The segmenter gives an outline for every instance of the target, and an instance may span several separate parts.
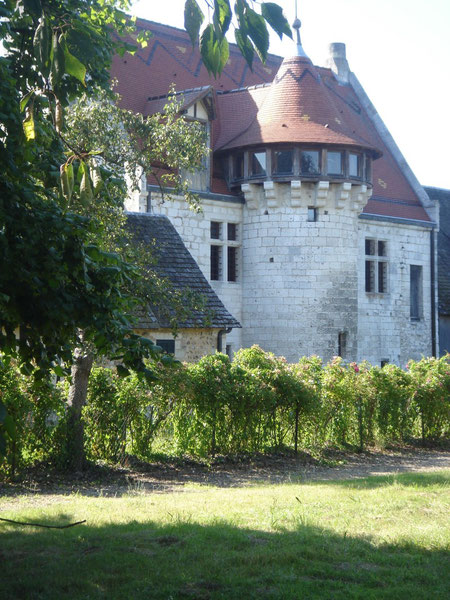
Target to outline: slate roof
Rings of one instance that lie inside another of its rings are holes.
[[[437,242],[438,248],[438,309],[440,314],[446,315],[450,315],[450,190],[429,187],[424,188],[431,199],[439,200],[440,210],[440,218],[438,238]]]
[[[240,324],[227,310],[207,281],[197,264],[168,218],[162,215],[156,215],[145,213],[127,213],[127,226],[139,243],[152,245],[153,253],[156,259],[156,264],[153,268],[156,273],[170,282],[174,289],[194,291],[205,298],[205,309],[201,311],[193,311],[186,320],[178,323],[179,328],[201,328],[206,326],[213,328],[241,328]],[[139,317],[138,328],[170,328],[169,320],[157,308],[153,306],[143,310]]]
[[[264,104],[283,59],[270,53],[264,65],[256,58],[251,72],[235,43],[230,45],[230,57],[220,77],[215,79],[210,76],[203,65],[198,47],[193,48],[187,33],[183,30],[138,18],[137,29],[151,30],[152,35],[146,48],[138,50],[134,56],[114,57],[111,72],[112,76],[118,80],[117,90],[122,97],[121,106],[148,115],[150,107],[148,98],[167,94],[169,88],[174,82],[177,91],[212,86],[217,96],[216,100],[217,114],[212,124],[211,139],[214,150],[225,147],[235,136],[246,135],[253,123],[252,135],[258,131],[258,112],[264,111]],[[373,195],[362,213],[368,214],[430,222],[430,218],[402,169],[379,134],[372,120],[351,85],[339,83],[331,70],[327,68],[308,66],[304,64],[304,75],[294,73],[285,78],[289,85],[296,82],[303,89],[301,102],[305,101],[312,117],[316,95],[324,109],[323,99],[327,98],[328,123],[323,123],[323,119],[311,119],[309,140],[317,135],[320,141],[371,148],[381,152],[382,156],[373,162]],[[227,190],[225,180],[219,177],[213,177],[211,188],[212,193],[239,194]],[[274,100],[270,114],[275,114],[277,104]],[[285,101],[287,97],[280,97],[278,102]],[[341,133],[346,139],[338,138]],[[243,139],[246,144],[252,141]]]

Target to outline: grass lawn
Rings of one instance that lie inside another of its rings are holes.
[[[98,498],[79,495],[0,498],[0,517],[59,525],[85,519],[88,523],[64,530],[51,530],[0,523],[0,600],[121,599],[328,599],[450,599],[449,527],[450,505],[450,470],[426,473],[373,477],[364,479],[315,483],[294,482],[287,484],[229,488],[189,486],[183,492],[144,494],[137,489],[122,497]]]

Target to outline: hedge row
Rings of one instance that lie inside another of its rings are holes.
[[[450,356],[409,362],[405,370],[393,365],[373,367],[367,363],[346,363],[338,357],[324,366],[318,357],[303,358],[295,365],[255,346],[238,351],[232,363],[224,354],[207,355],[197,363],[168,368],[156,365],[159,378],[151,387],[134,376],[120,378],[108,368],[94,368],[90,380],[88,402],[84,412],[87,454],[92,459],[120,461],[126,453],[148,461],[155,451],[204,457],[216,454],[229,454],[291,448],[318,452],[328,446],[363,448],[418,438],[435,441],[448,436],[450,429]],[[39,460],[63,461],[65,398],[63,387],[44,382],[34,383],[11,367],[3,366],[0,370],[1,399],[18,424],[20,430],[15,446],[8,448],[8,466],[16,469]]]

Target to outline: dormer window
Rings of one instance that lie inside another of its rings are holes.
[[[327,175],[336,175],[340,176],[343,175],[343,159],[342,152],[328,151],[327,154]]]
[[[250,160],[251,176],[266,176],[266,151],[257,151],[259,152],[254,152],[250,154]]]
[[[349,177],[361,178],[362,174],[362,162],[361,158],[362,158],[360,154],[353,153],[349,153]]]
[[[288,149],[284,150],[274,151],[273,156],[273,170],[274,174],[292,174],[293,170],[293,149]]]
[[[319,151],[313,150],[305,150],[301,152],[300,166],[301,174],[304,175],[318,175],[320,172],[320,155]]]

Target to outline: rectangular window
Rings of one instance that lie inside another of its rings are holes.
[[[175,354],[175,340],[160,340],[156,339],[156,344],[162,348],[165,353],[170,354]]]
[[[377,293],[384,294],[388,292],[388,274],[387,249],[387,243],[384,241],[380,241],[373,239],[365,238],[365,253],[366,257],[365,264],[365,291],[369,293]]]
[[[221,239],[221,235],[222,223],[218,222],[211,221],[210,226],[210,235],[211,239]]]
[[[347,337],[346,333],[341,331],[338,335],[338,356],[345,358],[346,351]]]
[[[211,245],[210,250],[210,279],[216,281],[220,280],[221,276],[221,272],[222,246]]]
[[[238,248],[234,246],[228,246],[227,251],[227,280],[230,282],[237,282],[237,252]]]
[[[382,368],[390,363],[389,359],[382,359],[380,363],[381,367]]]
[[[307,221],[310,222],[316,222],[318,217],[317,208],[313,207],[308,207],[307,212]]]
[[[360,178],[361,176],[361,155],[352,153],[350,153],[349,156],[349,176],[352,177]]]
[[[232,360],[232,345],[230,344],[226,344],[226,350],[225,352],[229,359]]]
[[[275,151],[273,157],[274,155],[274,172],[278,174],[291,174],[293,171],[293,149],[288,149],[290,150]]]
[[[237,239],[237,225],[234,223],[228,223],[227,226],[227,237],[228,241],[236,241]]]
[[[371,161],[370,159],[366,154],[365,163],[365,180],[369,182],[371,181],[372,177],[371,165]]]
[[[410,316],[412,320],[419,320],[422,318],[423,306],[422,308],[423,301],[422,270],[422,266],[414,265],[410,265]]]
[[[319,151],[312,151],[302,151],[301,154],[300,166],[302,175],[316,175],[320,173]]]
[[[262,152],[255,152],[250,154],[251,162],[251,175],[257,176],[255,175],[266,176],[266,151]]]
[[[327,154],[327,173],[331,175],[343,175],[343,169],[342,152],[328,151]]]

